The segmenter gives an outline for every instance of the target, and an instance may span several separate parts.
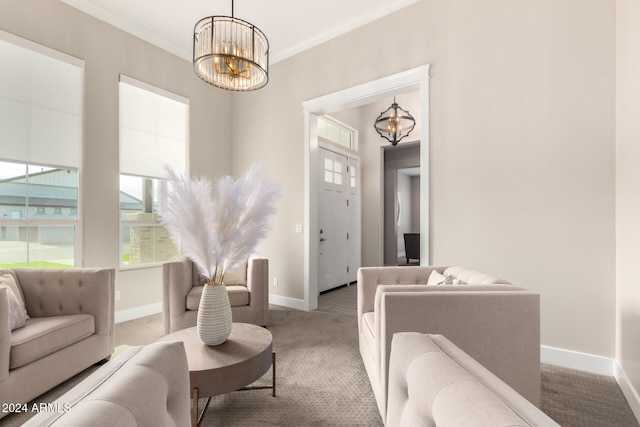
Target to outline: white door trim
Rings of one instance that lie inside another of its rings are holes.
[[[429,247],[429,170],[429,64],[422,66],[303,102],[305,139],[304,137],[305,167],[304,228],[306,232],[304,236],[304,308],[308,311],[317,309],[318,269],[317,263],[318,251],[318,243],[314,233],[318,226],[317,201],[317,170],[318,140],[315,128],[315,122],[312,117],[345,109],[357,107],[382,98],[420,90],[421,113],[419,118],[421,125],[421,209],[421,263],[428,264],[430,260]]]

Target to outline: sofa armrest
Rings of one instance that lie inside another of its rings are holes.
[[[269,270],[268,259],[261,256],[253,256],[249,258],[247,266],[247,287],[249,291],[250,298],[249,305],[253,307],[260,307],[264,310],[268,311],[269,279]]]
[[[26,422],[23,426],[82,426],[91,427],[96,425],[149,427],[164,426],[191,426],[190,413],[190,396],[188,362],[183,342],[177,341],[152,343],[145,346],[127,348],[114,358],[56,400],[53,404],[56,408],[65,410],[42,411]]]
[[[359,331],[361,331],[362,316],[365,313],[374,311],[374,306],[377,288],[380,285],[426,285],[433,270],[436,270],[442,273],[447,267],[443,266],[403,266],[401,267],[363,267],[358,270],[357,281],[357,314]]]
[[[59,269],[24,269],[14,269],[24,293],[27,311],[30,317],[38,318],[62,315],[83,314],[93,314],[97,335],[113,335],[114,325],[115,269],[83,268]]]
[[[193,284],[192,276],[193,274],[193,268],[192,261],[185,256],[179,255],[168,262],[163,264],[163,277],[162,281],[163,291],[163,320],[165,331],[167,334],[171,331],[170,324],[170,318],[182,315],[186,312],[186,297]]]
[[[9,320],[7,291],[3,288],[0,288],[0,383],[8,378],[9,372],[11,341],[11,334]]]
[[[386,421],[387,426],[403,426],[419,424],[442,425],[474,425],[493,426],[500,425],[555,426],[559,425],[445,337],[441,335],[429,335],[408,332],[395,334],[393,338],[390,365],[389,397]]]
[[[538,294],[512,285],[498,285],[448,286],[444,291],[441,286],[398,286],[380,285],[377,291],[375,302],[375,326],[377,357],[379,361],[381,385],[386,400],[389,359],[393,334],[397,332],[417,332],[443,335],[537,406],[540,396],[540,299]]]

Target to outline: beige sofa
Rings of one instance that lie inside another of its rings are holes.
[[[559,425],[535,406],[465,353],[444,336],[408,332],[394,334],[391,347],[389,375],[389,396],[386,423],[386,427],[439,426],[470,426],[485,427],[508,426],[529,426],[550,427]]]
[[[182,342],[171,341],[155,343],[142,347],[129,347],[50,405],[50,410],[41,412],[27,422],[23,426],[126,427],[182,427],[190,425],[190,397],[189,374],[185,350]]]
[[[181,255],[163,265],[163,317],[164,327],[167,334],[196,325],[197,314],[200,300],[206,279],[200,274],[195,264],[188,258]],[[254,256],[225,275],[224,280],[231,304],[233,321],[266,326],[269,318],[269,284],[268,259],[258,256]]]
[[[114,284],[115,270],[82,268],[77,269],[28,269],[0,270],[0,276],[13,278],[24,301],[29,318],[24,326],[11,331],[9,322],[7,289],[0,289],[0,403],[26,403],[92,365],[110,356],[114,348]],[[0,418],[8,414],[0,411]]]
[[[540,396],[540,308],[539,295],[489,275],[460,267],[405,266],[401,267],[367,267],[359,269],[357,287],[357,303],[360,352],[383,420],[386,414],[388,385],[388,366],[393,334],[397,332],[418,332],[444,335],[490,371],[534,404],[538,405]],[[446,280],[446,284],[437,285]]]

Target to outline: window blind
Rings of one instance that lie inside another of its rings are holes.
[[[163,176],[163,165],[168,164],[176,171],[184,171],[186,167],[186,148],[188,133],[188,99],[152,86],[123,75],[121,75],[119,88],[120,124],[120,173],[139,176],[159,178]]]
[[[80,168],[82,157],[82,116],[84,73],[84,62],[81,60],[5,32],[0,32],[0,157],[6,160],[11,160],[49,165]]]

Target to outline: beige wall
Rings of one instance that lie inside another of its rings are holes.
[[[636,390],[640,390],[640,288],[637,274],[640,257],[640,166],[640,86],[640,7],[640,0],[617,0],[617,73],[616,172],[616,253],[617,267],[616,271],[617,287],[617,347],[616,356],[621,366]]]
[[[517,0],[423,0],[401,11],[272,66],[270,85],[256,94],[233,98],[234,170],[243,169],[253,161],[262,160],[275,179],[283,185],[285,196],[273,232],[265,245],[274,255],[271,274],[287,278],[271,293],[303,299],[304,251],[302,235],[293,235],[294,224],[304,222],[304,154],[303,101],[426,64],[431,64],[430,99],[432,262],[436,264],[460,264],[501,276],[542,294],[542,344],[609,357],[614,357],[615,319],[614,166],[615,110],[615,3],[609,0]],[[380,191],[375,182],[363,184],[364,191]]]
[[[84,14],[56,0],[0,0],[0,29],[84,60],[85,66],[84,150],[81,177],[84,259],[84,266],[117,268],[119,247],[118,198],[119,175],[118,150],[118,80],[121,73],[178,94],[190,99],[190,128],[189,167],[192,174],[214,177],[231,173],[229,93],[207,85],[195,76],[190,63]],[[115,304],[118,311],[161,302],[161,267],[117,272],[116,289],[121,290],[121,300]]]
[[[290,298],[303,299],[304,261],[303,235],[294,233],[295,225],[304,223],[304,138],[302,102],[313,98],[422,65],[431,64],[430,99],[432,263],[459,264],[496,274],[542,294],[542,344],[604,356],[614,357],[616,277],[614,231],[615,63],[615,2],[608,0],[483,0],[423,0],[399,12],[272,66],[269,85],[259,92],[233,95],[207,86],[193,75],[191,64],[53,0],[0,0],[0,28],[86,60],[85,139],[83,190],[85,265],[117,267],[118,259],[118,113],[117,86],[120,72],[191,99],[190,172],[197,175],[241,174],[254,160],[265,163],[269,177],[283,186],[283,195],[271,234],[261,249],[270,259],[271,276],[279,277],[280,286],[270,292]],[[117,310],[160,302],[159,268],[120,272],[116,281],[123,298]],[[629,150],[629,157],[618,157],[618,194],[624,196],[618,202],[618,225],[633,231],[632,212],[637,203],[625,189],[638,182],[631,167],[624,166],[634,153],[629,141],[638,131],[621,117],[618,123],[618,149]],[[618,350],[623,363],[638,385],[637,347],[633,340],[631,297],[619,302],[620,344]],[[619,243],[618,292],[632,297],[630,261],[637,249],[631,241]],[[635,112],[637,98],[630,96],[617,104]],[[375,180],[363,184],[373,200],[378,189]],[[618,2],[637,12],[636,2]],[[403,49],[398,48],[398,30],[402,28]],[[624,49],[628,61],[634,57],[630,49]],[[638,83],[628,77],[630,88]]]

